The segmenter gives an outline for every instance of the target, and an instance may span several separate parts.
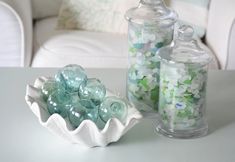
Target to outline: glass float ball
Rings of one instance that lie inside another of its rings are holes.
[[[70,93],[66,92],[70,95],[72,102],[71,100],[71,105],[75,104],[80,101],[80,99],[77,92]]]
[[[48,101],[47,100],[50,94],[52,94],[55,90],[59,89],[63,89],[63,87],[58,84],[60,83],[58,83],[54,80],[52,79],[48,79],[50,80],[45,81],[42,86],[41,89],[41,93],[44,100],[44,101]]]
[[[101,104],[99,108],[99,115],[102,121],[106,123],[109,119],[113,118],[117,118],[118,119],[122,122],[124,122],[126,119],[128,111],[128,107],[125,101],[116,97],[112,96],[114,97],[106,97],[102,103]]]
[[[79,103],[75,104],[70,108],[70,109],[68,113],[68,116],[69,120],[73,127],[78,127],[83,120],[85,120],[85,116],[86,112],[82,105]]]
[[[64,69],[59,70],[59,71],[55,76],[56,81],[60,83],[65,87],[66,91],[71,92],[78,92],[80,84],[87,79],[87,77],[84,70],[81,66],[77,65],[68,65],[63,68]]]
[[[85,99],[90,100],[96,105],[100,105],[100,104],[103,100],[106,94],[106,89],[104,85],[100,82],[100,80],[92,78],[93,79],[88,79],[88,80],[83,82],[80,87],[79,90],[79,96],[81,99]]]
[[[89,110],[96,109],[97,109],[97,106],[90,100],[84,99],[82,99],[79,101],[81,105],[85,107],[87,109],[91,109]]]
[[[47,101],[47,106],[48,110],[51,115],[55,113],[60,114],[63,118],[67,117],[67,111],[71,106],[72,100],[72,96],[68,94],[63,90],[59,90],[61,89],[55,91],[50,95],[49,96],[49,97]]]
[[[98,118],[98,108],[92,101],[84,99],[82,99],[81,101],[80,99],[80,103],[86,110],[86,112],[85,119],[93,120],[91,121],[96,122]]]
[[[98,110],[97,108],[91,101],[87,100],[81,100],[76,103],[73,104],[70,109],[68,113],[68,117],[70,122],[74,127],[78,127],[84,119],[85,120],[90,120],[94,122],[96,122],[98,118]]]

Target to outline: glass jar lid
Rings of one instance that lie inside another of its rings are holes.
[[[178,16],[176,12],[166,7],[165,2],[164,4],[163,0],[140,0],[139,6],[128,10],[125,15],[125,17],[128,21],[133,22],[139,24],[147,23],[148,22],[153,23],[157,23],[164,26],[169,26],[175,23],[177,19]]]
[[[187,25],[182,25],[178,30],[178,36],[173,42],[170,46],[167,46],[160,49],[157,53],[160,60],[170,63],[199,64],[204,65],[209,63],[212,59],[212,58],[198,43],[194,38],[193,40],[194,31],[192,27]]]

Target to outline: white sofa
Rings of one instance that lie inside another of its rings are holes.
[[[61,0],[2,0],[0,3],[0,28],[4,37],[0,37],[0,66],[22,66],[45,67],[61,67],[67,64],[75,63],[87,67],[104,68],[108,67],[117,68],[125,68],[127,65],[127,36],[125,35],[105,33],[101,33],[85,31],[69,31],[57,30],[55,29],[58,11],[60,6]],[[231,69],[235,69],[235,5],[235,0],[211,0],[206,38],[206,44],[213,52],[218,60],[219,65],[215,59],[211,66],[212,68]],[[4,44],[5,40],[14,40]]]

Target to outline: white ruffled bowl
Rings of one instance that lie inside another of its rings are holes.
[[[110,143],[118,141],[121,137],[123,135],[136,124],[139,122],[142,117],[141,113],[133,106],[129,105],[127,118],[125,124],[121,123],[118,119],[114,118],[110,119],[106,124],[104,128],[101,130],[97,127],[95,123],[89,120],[85,120],[81,123],[79,127],[73,130],[69,122],[57,114],[50,115],[47,110],[45,102],[41,99],[40,94],[40,89],[43,84],[48,78],[41,77],[35,80],[34,86],[28,85],[27,86],[25,99],[30,108],[34,114],[38,117],[40,124],[47,128],[52,132],[73,143],[76,143],[85,146],[89,147],[102,146],[102,147],[106,146]],[[108,91],[106,96],[117,96]]]

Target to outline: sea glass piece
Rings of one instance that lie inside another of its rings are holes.
[[[68,65],[63,68],[64,69],[59,70],[59,71],[55,76],[56,81],[60,83],[65,87],[66,91],[71,92],[78,92],[80,84],[87,79],[87,77],[84,70],[81,66],[77,65]]]
[[[59,90],[54,91],[50,96],[49,94],[49,97],[47,101],[47,106],[48,110],[51,115],[55,113],[60,114],[63,118],[67,117],[67,111],[71,106],[72,100],[72,96],[64,91],[64,90],[59,89]]]
[[[43,85],[42,84],[41,93],[44,101],[48,101],[47,100],[50,94],[53,94],[51,93],[58,89],[62,89],[61,88],[63,89],[63,87],[58,83],[54,80],[52,79],[48,79],[50,80],[45,81]]]
[[[207,72],[207,68],[203,66],[197,65],[185,64],[187,65],[181,64],[177,64],[169,66],[168,64],[162,63],[161,68],[161,84],[160,93],[159,114],[161,115],[163,124],[171,126],[172,130],[182,130],[186,129],[193,128],[198,125],[198,124],[203,118],[204,114],[203,114],[205,107],[206,92]]]
[[[209,64],[212,58],[208,52],[199,44],[197,40],[193,38],[194,32],[193,28],[191,26],[183,25],[178,30],[178,35],[171,46],[164,47],[160,49],[158,55],[161,61],[159,99],[159,113],[158,124],[156,128],[157,132],[158,132],[169,137],[180,138],[194,138],[206,135],[208,131],[208,126],[205,115],[206,109],[206,89]]]
[[[73,104],[70,108],[68,112],[68,117],[70,122],[75,128],[79,126],[80,125],[82,121],[86,120],[90,120],[94,122],[96,122],[98,118],[98,110],[96,106],[91,101],[87,100],[81,100],[76,103]]]
[[[128,57],[129,61],[127,83],[127,94],[129,101],[133,103],[137,109],[144,111],[150,112],[154,110],[157,111],[158,109],[159,95],[159,81],[160,61],[157,57],[156,53],[161,48],[170,44],[173,38],[174,32],[174,25],[177,18],[177,14],[166,6],[163,0],[141,0],[138,6],[130,9],[126,12],[125,16],[128,21]]]
[[[87,80],[82,83],[79,89],[79,96],[82,100],[83,99],[91,100],[95,105],[99,105],[103,100],[106,94],[106,89],[104,85],[97,79],[92,78]]]
[[[126,119],[127,115],[127,111],[128,111],[127,107],[128,107],[125,101],[116,97],[112,96],[108,97],[107,96],[101,104],[99,108],[99,115],[102,121],[106,123],[109,119],[113,118],[117,118],[118,119],[122,122],[124,123]]]

